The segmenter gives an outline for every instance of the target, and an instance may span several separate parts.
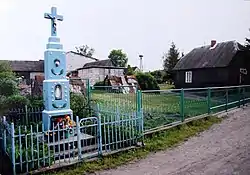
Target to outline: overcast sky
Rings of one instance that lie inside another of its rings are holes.
[[[58,13],[64,16],[64,21],[58,24],[58,33],[64,46],[65,51],[75,50],[75,46],[86,44],[92,47],[96,50],[94,56],[101,59],[106,59],[111,49],[121,49],[128,54],[129,64],[139,66],[138,54],[144,54],[144,60],[143,64],[145,70],[152,70],[162,68],[162,57],[163,53],[168,51],[170,43],[174,41],[179,49],[186,53],[195,47],[210,43],[210,39],[216,39],[218,42],[230,40],[236,40],[244,44],[244,38],[250,35],[248,28],[250,28],[250,1],[238,0],[38,0],[0,0],[0,47],[1,55],[0,59],[21,60],[34,60],[43,59],[43,54],[48,37],[50,34],[50,21],[43,18],[45,12],[50,12],[51,5],[58,7]]]

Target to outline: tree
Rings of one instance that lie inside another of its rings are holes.
[[[183,51],[181,57],[184,57],[185,55]]]
[[[248,38],[246,38],[246,46],[249,50],[250,48],[250,39]]]
[[[179,52],[174,43],[175,42],[172,42],[169,50],[168,53],[164,53],[163,58],[163,64],[164,70],[167,76],[170,81],[173,81],[173,69],[177,63],[178,62],[180,53]]]
[[[91,49],[88,45],[81,45],[83,46],[75,47],[77,52],[77,53],[87,56],[92,57],[95,51],[92,47]]]
[[[134,75],[135,73],[133,69],[129,64],[127,67],[127,70],[126,75]]]
[[[108,58],[110,58],[114,66],[119,67],[126,67],[128,60],[126,53],[123,53],[121,49],[117,49],[119,50],[112,50],[109,55]]]
[[[11,70],[11,68],[8,62],[4,61],[0,61],[0,115],[1,115],[6,112],[9,108],[19,107],[23,107],[25,105],[29,103],[29,102],[26,97],[22,96],[19,94],[17,80],[14,73]]]
[[[142,90],[160,90],[160,88],[155,78],[149,73],[138,72],[136,75],[136,78],[141,89]]]
[[[164,71],[160,70],[156,70],[152,72],[150,72],[152,76],[156,79],[157,83],[161,84],[162,83],[165,81],[163,79],[164,75]]]

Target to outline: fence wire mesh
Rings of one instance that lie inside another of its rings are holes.
[[[180,103],[181,91],[179,90],[168,90],[166,91],[142,91],[142,102],[141,100],[143,110],[144,120],[144,126],[145,130],[148,130],[163,125],[167,125],[171,123],[181,121],[180,107]]]
[[[119,106],[120,111],[125,113],[128,112],[135,111],[137,106],[137,102],[136,95],[137,90],[136,86],[93,86],[91,90],[91,100],[94,102],[99,104],[100,106],[109,108],[110,111],[112,111],[116,110],[116,107]]]

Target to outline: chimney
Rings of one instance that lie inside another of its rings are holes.
[[[216,40],[211,40],[211,47],[214,47],[216,44]]]

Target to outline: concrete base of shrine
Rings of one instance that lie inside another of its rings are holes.
[[[71,109],[65,109],[67,110],[62,110],[50,111],[44,110],[42,113],[42,119],[44,127],[44,131],[47,131],[52,129],[52,119],[60,117],[67,115],[69,115],[71,118],[72,121],[73,117],[73,113]]]

